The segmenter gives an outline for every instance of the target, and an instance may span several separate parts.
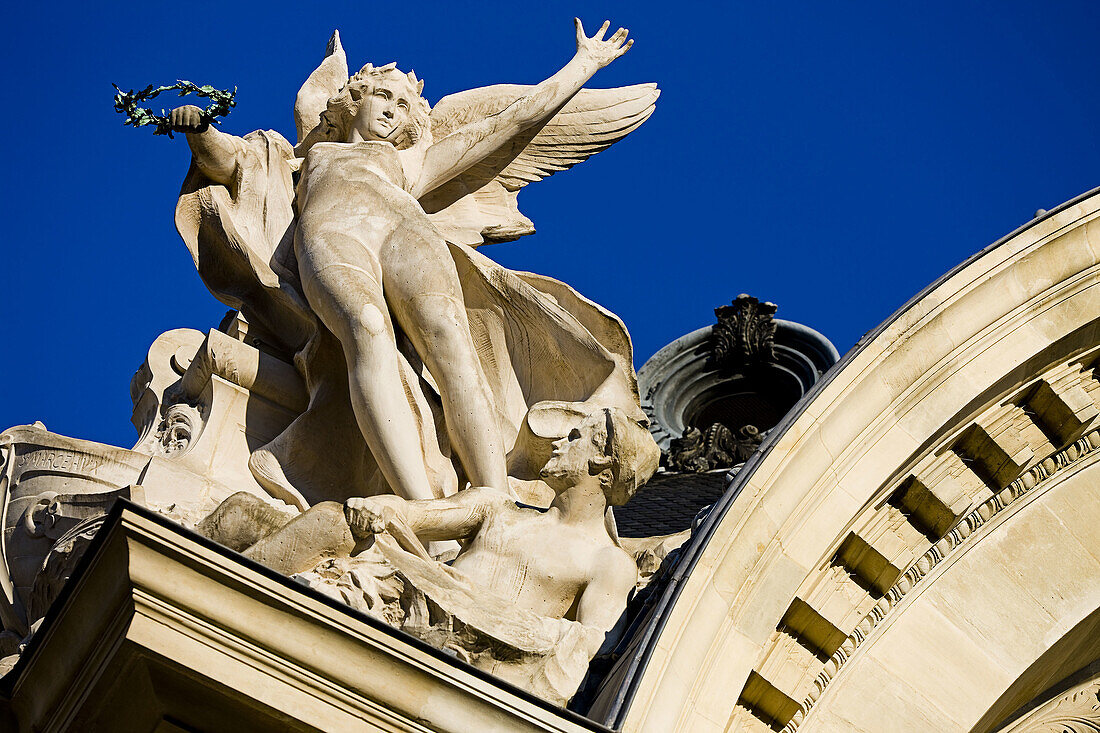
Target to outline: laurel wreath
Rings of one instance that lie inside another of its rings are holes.
[[[230,90],[219,90],[209,85],[200,86],[188,81],[178,80],[175,85],[155,87],[151,85],[138,92],[133,91],[123,92],[117,85],[113,85],[117,92],[114,98],[114,109],[127,117],[123,124],[138,127],[148,125],[156,125],[152,134],[173,137],[170,119],[167,112],[162,109],[160,115],[156,115],[150,110],[139,106],[140,102],[151,100],[163,92],[178,90],[181,97],[191,94],[210,99],[212,103],[201,112],[201,119],[208,124],[219,124],[217,117],[226,116],[235,105],[237,89]]]

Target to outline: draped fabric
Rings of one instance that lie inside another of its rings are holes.
[[[339,342],[312,313],[301,291],[293,253],[295,160],[292,146],[276,132],[261,131],[248,134],[232,186],[213,183],[193,163],[183,184],[176,211],[176,223],[205,285],[220,301],[241,311],[258,337],[275,352],[292,356],[309,389],[309,407],[277,439],[253,452],[250,469],[275,497],[304,508],[316,502],[390,492],[360,432],[351,408],[346,363]],[[532,453],[532,441],[523,439],[531,406],[548,401],[577,404],[579,410],[616,406],[644,424],[645,418],[638,405],[630,339],[623,324],[614,315],[554,279],[507,270],[467,245],[449,244],[460,279],[475,348],[490,388],[505,446],[510,447],[509,472],[522,499],[540,500],[523,492],[534,488],[541,457]],[[460,489],[465,479],[459,462],[452,456],[438,394],[432,378],[405,337],[397,336],[406,395],[419,423],[419,439],[434,491],[441,497]]]
[[[292,576],[299,581],[362,612],[398,628],[477,667],[562,707],[582,683],[593,655],[606,638],[604,630],[571,620],[543,616],[525,609],[512,598],[478,584],[456,568],[434,560],[426,560],[404,550],[389,534],[378,534],[370,546],[353,557],[325,559],[314,569]]]

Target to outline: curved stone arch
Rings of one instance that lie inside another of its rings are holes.
[[[1022,483],[999,508],[991,507],[987,516],[889,610],[827,682],[812,706],[787,730],[866,732],[890,730],[898,733],[953,730],[986,733],[997,728],[1011,711],[1100,658],[1100,557],[1088,551],[1100,547],[1100,511],[1095,501],[1100,475],[1100,452],[1089,444],[1087,453],[1065,464],[1059,472],[1027,489]],[[1023,538],[1040,538],[1034,546]],[[1100,448],[1100,433],[1091,442]]]
[[[730,490],[698,532],[659,604],[637,654],[619,663],[617,690],[605,690],[592,713],[625,730],[724,730],[735,723],[739,705],[754,706],[778,688],[758,672],[787,637],[813,648],[819,663],[877,607],[898,577],[972,508],[1003,489],[1025,471],[1080,437],[1096,416],[1096,405],[1080,403],[1083,387],[1073,381],[1092,367],[1090,351],[1100,340],[1100,194],[1094,191],[1057,208],[968,260],[917,296],[882,326],[862,340],[796,408],[731,483]],[[818,634],[799,594],[812,592],[835,569],[837,577],[865,575],[847,613],[836,616],[833,630]],[[927,503],[937,509],[914,525],[927,536],[889,558],[875,548],[892,512],[911,519]],[[1011,425],[1037,404],[1069,416],[1066,421],[1037,419],[1013,445]],[[803,700],[796,696],[769,709],[778,716],[755,715],[757,725],[780,727],[791,721]],[[970,484],[951,495],[942,477],[973,468]],[[811,668],[793,688],[815,677]],[[1006,383],[1017,389],[996,394]]]
[[[1029,722],[1032,726],[1037,718],[1053,718],[1056,723],[1059,714],[1084,714],[1094,727],[1086,730],[1100,730],[1100,700],[1096,697],[1100,689],[1100,663],[1094,662],[1063,677],[1065,670],[1074,668],[1089,652],[1082,653],[1082,648],[1091,641],[1094,647],[1100,637],[1100,609],[1095,609],[1027,668],[972,729],[973,733],[987,733],[991,731],[1023,731]],[[1030,691],[1042,688],[1045,683],[1046,687],[1041,693],[1006,717],[1004,712]],[[1085,700],[1086,705],[1058,705],[1080,699],[1077,693],[1084,691],[1087,696],[1091,692],[1091,700]],[[1059,678],[1056,684],[1048,684],[1051,678]]]
[[[1045,691],[1011,716],[1003,727],[997,728],[997,733],[1097,733],[1100,729],[1100,663],[1095,663]],[[985,733],[984,721],[975,728],[974,733]]]

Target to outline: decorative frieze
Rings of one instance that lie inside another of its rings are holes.
[[[979,527],[1040,482],[1100,447],[1100,431],[1094,429],[1100,390],[1094,372],[1082,366],[1096,362],[1095,352],[1047,369],[1040,377],[1020,385],[1010,397],[994,402],[915,461],[904,478],[857,521],[838,545],[828,566],[795,597],[764,654],[752,669],[765,683],[802,702],[790,718],[774,717],[782,708],[741,700],[742,710],[760,714],[793,732],[848,658],[906,594]],[[819,667],[787,651],[789,637],[819,658]]]
[[[875,629],[906,595],[981,527],[1006,508],[1056,473],[1100,449],[1100,430],[1093,430],[1066,448],[1045,459],[1026,471],[1007,486],[971,511],[903,573],[891,587],[887,590],[826,663],[815,680],[814,687],[783,729],[787,733],[793,733],[801,723],[841,668]],[[1100,731],[1100,727],[1087,728],[1068,728],[1064,730]],[[1029,727],[1020,730],[1049,730]]]

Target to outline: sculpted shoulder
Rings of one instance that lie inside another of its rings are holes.
[[[593,576],[602,575],[614,580],[615,584],[632,587],[637,583],[638,573],[637,564],[633,557],[622,548],[616,545],[612,544],[598,551],[594,557],[592,571]]]

